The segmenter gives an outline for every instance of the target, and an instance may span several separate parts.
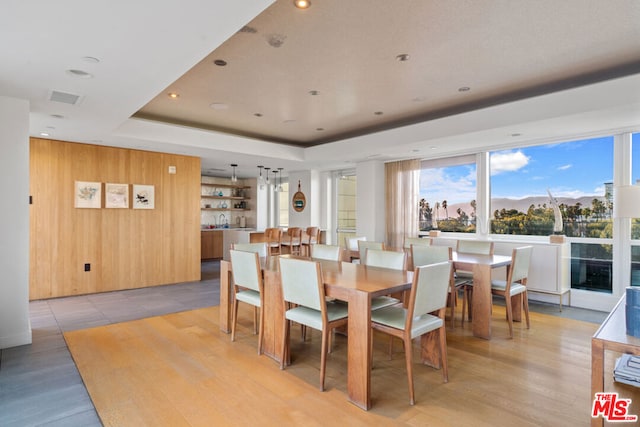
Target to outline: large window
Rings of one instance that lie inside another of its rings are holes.
[[[491,229],[494,234],[538,235],[564,234],[569,237],[586,239],[571,242],[571,288],[605,292],[612,292],[612,271],[613,149],[613,137],[598,138],[522,148],[491,153],[490,161],[491,173]]]
[[[345,175],[338,176],[337,183],[337,245],[343,245],[346,237],[355,237],[356,231],[356,185],[357,181],[355,175]]]
[[[289,223],[289,183],[284,181],[278,183],[277,189],[278,207],[278,218],[279,220],[278,225],[281,227],[288,227]]]
[[[492,233],[499,234],[535,235],[564,234],[569,237],[611,238],[613,163],[613,136],[594,139],[545,145],[491,153],[491,223]]]
[[[476,193],[477,181],[475,159],[474,155],[444,161],[423,161],[420,173],[419,216],[419,230],[423,232],[431,230],[439,230],[447,232],[459,232],[474,233],[476,229]]]

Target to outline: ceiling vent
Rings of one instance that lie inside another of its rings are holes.
[[[51,101],[68,104],[72,105],[76,105],[80,103],[82,96],[70,93],[52,90],[49,95],[49,100]]]

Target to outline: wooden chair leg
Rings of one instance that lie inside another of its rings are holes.
[[[513,318],[511,300],[509,296],[505,295],[506,312],[508,325],[509,327],[509,337],[513,339]]]
[[[231,341],[234,342],[235,340],[235,334],[237,321],[238,305],[238,301],[235,297],[234,300],[232,310],[232,322],[231,329],[232,327],[231,336]]]
[[[289,345],[288,347],[289,335],[289,322],[285,317],[283,327],[283,337],[281,345],[282,357],[280,363],[280,369],[283,370],[288,359]]]
[[[328,340],[328,336],[330,331],[328,327],[325,327],[322,332],[321,356],[320,380],[320,391],[324,391],[324,385],[326,369],[327,347]]]
[[[415,405],[414,390],[413,378],[412,369],[412,353],[413,349],[412,342],[411,338],[407,335],[403,340],[405,351],[406,366],[407,372],[409,390],[410,400],[410,405]]]
[[[258,333],[257,327],[258,325],[258,307],[254,306],[253,309],[254,318],[253,321],[253,333],[254,335]]]
[[[447,354],[446,333],[446,329],[443,325],[439,330],[440,353],[441,361],[441,367],[443,376],[443,380],[446,384],[448,381],[448,373]]]
[[[259,327],[258,348],[258,353],[260,356],[263,352],[264,332],[264,310],[261,306],[260,310]]]
[[[527,329],[530,329],[529,311],[528,300],[528,295],[526,291],[522,294],[524,311],[525,312],[526,324]]]
[[[455,327],[455,309],[456,305],[455,298],[455,287],[452,287],[449,297],[449,302],[451,310],[450,309],[451,324],[451,328],[454,329]]]

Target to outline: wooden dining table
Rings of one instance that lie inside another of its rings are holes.
[[[347,389],[349,401],[365,410],[371,409],[371,352],[372,348],[371,317],[371,298],[378,296],[403,291],[410,289],[414,272],[380,268],[338,261],[321,261],[326,296],[348,302],[347,353]],[[263,352],[279,362],[282,358],[281,342],[284,331],[283,326],[284,306],[277,255],[260,260],[264,277],[265,306],[263,307],[265,318]],[[220,329],[226,333],[230,333],[233,296],[231,263],[223,260],[221,264],[220,307]],[[281,255],[285,257],[297,257],[290,255]]]
[[[500,255],[482,255],[453,252],[453,258],[454,270],[473,271],[473,297],[471,302],[472,320],[472,330],[474,336],[486,339],[491,339],[491,315],[492,305],[491,282],[492,270],[502,267],[509,267],[512,260],[510,256]],[[512,297],[512,309],[514,321],[521,321],[522,293]]]

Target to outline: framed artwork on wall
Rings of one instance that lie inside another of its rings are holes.
[[[298,191],[293,195],[292,200],[292,205],[293,209],[297,212],[302,212],[304,209],[306,205],[306,199],[304,194],[301,190],[301,184],[299,179],[298,187]]]
[[[129,208],[129,185],[127,184],[105,183],[105,208]]]
[[[155,205],[154,186],[152,185],[143,185],[133,184],[133,209],[154,209]]]
[[[75,208],[89,208],[100,209],[102,206],[102,195],[101,191],[102,187],[102,182],[97,182],[75,181],[74,204]]]

